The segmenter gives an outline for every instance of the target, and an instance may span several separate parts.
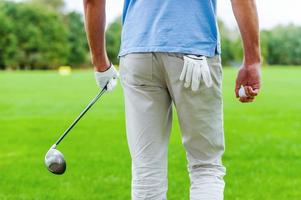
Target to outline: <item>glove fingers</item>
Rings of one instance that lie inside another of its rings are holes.
[[[202,77],[204,82],[207,87],[211,87],[213,83],[210,70],[208,65],[207,62],[205,62],[202,67],[201,70]]]
[[[200,75],[201,71],[199,67],[194,67],[193,73],[192,75],[192,79],[191,88],[193,92],[194,90],[194,92],[198,90],[199,89],[200,81]]]
[[[194,64],[195,63],[189,62],[187,67],[187,71],[186,74],[184,87],[188,88],[191,84],[192,76],[194,65]]]
[[[103,79],[103,76],[102,78],[99,72],[96,72],[95,74],[95,78],[97,86],[100,86],[98,87],[103,88],[104,87],[106,83]]]
[[[179,79],[182,81],[186,78],[185,77],[187,69],[187,61],[184,61],[184,65]]]
[[[184,64],[183,69],[180,76],[180,80],[185,82],[184,83],[184,87],[187,88],[191,86],[192,91],[196,91],[199,89],[201,80],[203,79],[204,83],[207,87],[212,87],[213,83],[209,67],[205,56],[200,57],[198,56],[190,55],[188,56],[184,56]]]

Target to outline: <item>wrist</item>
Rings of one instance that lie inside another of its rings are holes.
[[[255,63],[247,63],[249,64],[245,63],[242,65],[242,68],[245,68],[247,70],[253,70],[254,68],[258,70],[260,70],[261,66],[261,65],[260,61],[259,63],[253,62]]]
[[[111,66],[113,64],[110,63],[108,64],[102,65],[94,66],[94,71],[99,72],[104,72],[108,70]]]
[[[250,58],[249,56],[249,58],[245,57],[243,62],[243,66],[247,68],[249,67],[256,66],[261,66],[261,58],[259,55],[258,57],[254,57]]]
[[[103,53],[101,54],[93,55],[92,53],[91,57],[92,63],[94,67],[95,70],[100,71],[104,71],[109,68],[111,64],[106,54],[107,53]]]
[[[103,59],[93,60],[94,70],[99,72],[103,72],[110,68],[111,65],[110,61],[106,58]]]
[[[244,55],[244,66],[261,65],[262,60],[261,57],[260,49],[258,48],[253,48],[253,51],[252,52],[246,51]]]

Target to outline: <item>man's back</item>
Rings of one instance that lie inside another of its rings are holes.
[[[220,52],[220,49],[218,33],[216,21],[216,0],[153,0],[149,1],[145,0],[125,0],[124,10],[122,19],[123,23],[122,46],[121,44],[120,56],[135,52],[178,52],[190,54],[204,55],[211,57]]]

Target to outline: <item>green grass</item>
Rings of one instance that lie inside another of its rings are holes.
[[[77,199],[130,200],[130,158],[127,147],[124,120],[124,107],[121,87],[119,86],[113,93],[107,94],[101,99],[74,129],[59,148],[65,155],[67,162],[67,172],[62,176],[56,176],[51,174],[45,169],[43,161],[46,152],[50,146],[97,92],[93,78],[92,71],[80,71],[66,77],[59,76],[56,72],[0,72],[0,199]],[[224,70],[224,96],[226,151],[224,158],[224,163],[227,168],[225,200],[296,200],[301,198],[301,105],[300,100],[301,68],[277,68],[264,69],[263,76],[263,87],[262,92],[255,103],[246,105],[241,104],[234,98],[233,91],[236,70],[228,69]],[[170,200],[188,200],[189,182],[186,166],[185,153],[181,143],[179,128],[175,117],[169,149],[169,187],[168,196]]]

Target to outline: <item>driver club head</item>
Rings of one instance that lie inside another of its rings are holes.
[[[54,174],[59,175],[63,174],[65,172],[66,168],[66,163],[63,155],[60,151],[56,149],[56,145],[53,145],[48,151],[45,156],[45,164],[48,170]]]

